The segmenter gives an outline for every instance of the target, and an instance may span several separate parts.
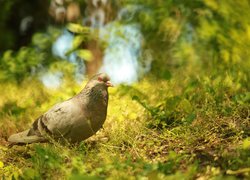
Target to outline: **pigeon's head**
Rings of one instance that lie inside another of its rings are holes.
[[[98,86],[107,87],[105,88],[111,87],[113,86],[108,75],[104,73],[99,73],[101,74],[97,74],[92,77],[89,82],[88,85],[94,86]]]

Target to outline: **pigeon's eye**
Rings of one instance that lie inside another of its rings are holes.
[[[98,77],[98,81],[103,82],[103,81],[102,77]]]

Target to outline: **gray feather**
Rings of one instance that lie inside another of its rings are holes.
[[[39,136],[33,135],[29,135],[28,137],[28,134],[29,130],[28,130],[15,134],[11,135],[8,139],[8,140],[10,143],[14,143],[19,144],[17,143],[23,144],[34,143],[39,142],[43,142],[47,141],[46,138]]]
[[[8,140],[9,142],[22,143],[27,143],[42,142],[48,139],[49,136],[55,139],[65,139],[71,142],[79,142],[91,136],[97,132],[102,126],[106,118],[108,102],[108,94],[106,82],[109,81],[109,77],[105,74],[98,74],[93,77],[87,84],[81,92],[75,96],[61,103],[58,103],[37,119],[35,120],[30,129],[23,132],[12,135]],[[103,80],[104,81],[100,81],[99,78]]]

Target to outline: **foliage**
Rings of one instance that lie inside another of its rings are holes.
[[[93,35],[93,33],[90,33],[90,29],[89,27],[85,27],[78,24],[76,24],[70,23],[69,25],[68,23],[67,29],[71,32],[75,34],[75,36],[73,42],[72,48],[66,52],[66,55],[68,55],[74,52],[78,55],[77,56],[86,61],[91,61],[93,60],[93,56],[90,50],[80,48],[85,44],[87,44],[90,40],[94,38]]]
[[[16,81],[20,83],[24,79],[29,77],[36,76],[44,68],[48,67],[48,65],[56,61],[51,56],[50,50],[52,43],[59,34],[57,30],[53,28],[49,28],[47,34],[38,33],[33,36],[32,42],[32,46],[28,47],[23,47],[16,52],[12,50],[8,50],[4,52],[3,56],[1,57],[0,68],[0,81]]]
[[[6,50],[11,49],[18,50],[22,46],[28,46],[30,43],[32,35],[36,32],[41,32],[45,30],[47,25],[48,17],[48,9],[49,1],[45,1],[41,0],[33,1],[32,0],[24,1],[16,0],[10,1],[0,0],[0,7],[1,8],[0,15],[0,56]]]
[[[239,1],[228,0],[220,1],[213,0],[195,1],[170,1],[160,0],[156,2],[151,0],[143,1],[139,0],[133,1],[126,0],[126,4],[138,7],[132,20],[138,23],[142,26],[142,31],[147,42],[146,46],[153,50],[155,61],[153,65],[154,70],[159,78],[169,66],[179,64],[176,62],[183,63],[199,60],[204,63],[216,62],[216,66],[228,67],[232,67],[232,64],[236,65],[240,60],[243,65],[244,64],[246,69],[249,69],[249,63],[247,63],[250,59],[248,50],[250,45],[249,42],[249,30],[250,24],[249,20],[250,14],[250,5],[247,0]],[[159,68],[161,71],[159,74]]]

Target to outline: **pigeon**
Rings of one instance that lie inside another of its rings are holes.
[[[13,144],[25,144],[41,142],[47,142],[52,139],[60,141],[65,140],[71,143],[78,143],[88,138],[96,133],[103,125],[106,118],[107,113],[108,101],[108,88],[113,86],[108,75],[104,73],[100,73],[93,76],[88,82],[81,92],[69,99],[63,102],[59,103],[55,105],[45,113],[38,118],[34,121],[31,128],[25,131],[15,134],[11,135],[8,139],[9,142]]]

